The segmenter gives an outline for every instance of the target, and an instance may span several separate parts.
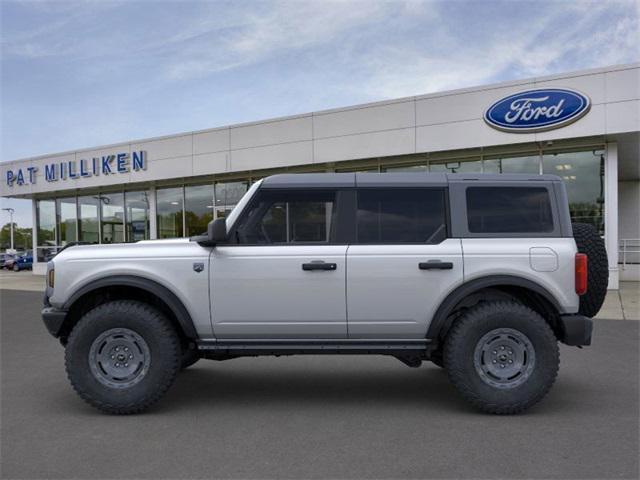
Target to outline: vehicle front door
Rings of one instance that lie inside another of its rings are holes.
[[[211,258],[211,309],[214,333],[219,338],[346,338],[346,245],[336,243],[338,192],[334,190],[269,190],[259,190],[230,231],[228,243],[215,246]]]

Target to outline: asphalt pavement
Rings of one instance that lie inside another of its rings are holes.
[[[413,370],[388,357],[322,356],[240,359],[223,362],[201,361],[182,374],[164,399],[147,414],[120,417],[101,414],[82,402],[68,384],[64,370],[62,346],[48,335],[40,319],[41,293],[0,290],[1,390],[0,468],[2,478],[596,478],[639,478],[639,321],[597,320],[593,346],[581,350],[562,346],[560,376],[548,397],[524,415],[503,417],[480,414],[471,409],[449,384],[443,371],[429,364]]]

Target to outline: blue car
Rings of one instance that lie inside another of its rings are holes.
[[[21,270],[28,269],[32,269],[33,263],[33,257],[32,253],[25,253],[15,259],[13,266],[13,271],[17,272]]]

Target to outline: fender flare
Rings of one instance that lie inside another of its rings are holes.
[[[171,290],[155,281],[143,277],[132,275],[115,275],[94,280],[82,286],[75,291],[64,304],[64,309],[69,310],[73,304],[86,294],[99,289],[112,286],[125,286],[139,288],[157,297],[167,305],[176,318],[185,335],[191,339],[196,339],[198,336],[190,314],[182,302]]]
[[[448,318],[457,304],[466,297],[482,289],[490,287],[509,286],[521,287],[529,290],[539,295],[551,304],[556,311],[561,312],[561,308],[558,302],[555,298],[547,289],[532,281],[521,277],[509,275],[492,275],[472,280],[461,285],[448,294],[448,295],[441,303],[433,317],[427,332],[426,338],[431,339],[437,339],[442,331],[446,331],[450,325]]]

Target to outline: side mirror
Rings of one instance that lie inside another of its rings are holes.
[[[213,244],[221,243],[225,241],[227,236],[226,222],[224,218],[218,218],[208,224],[208,240]]]

